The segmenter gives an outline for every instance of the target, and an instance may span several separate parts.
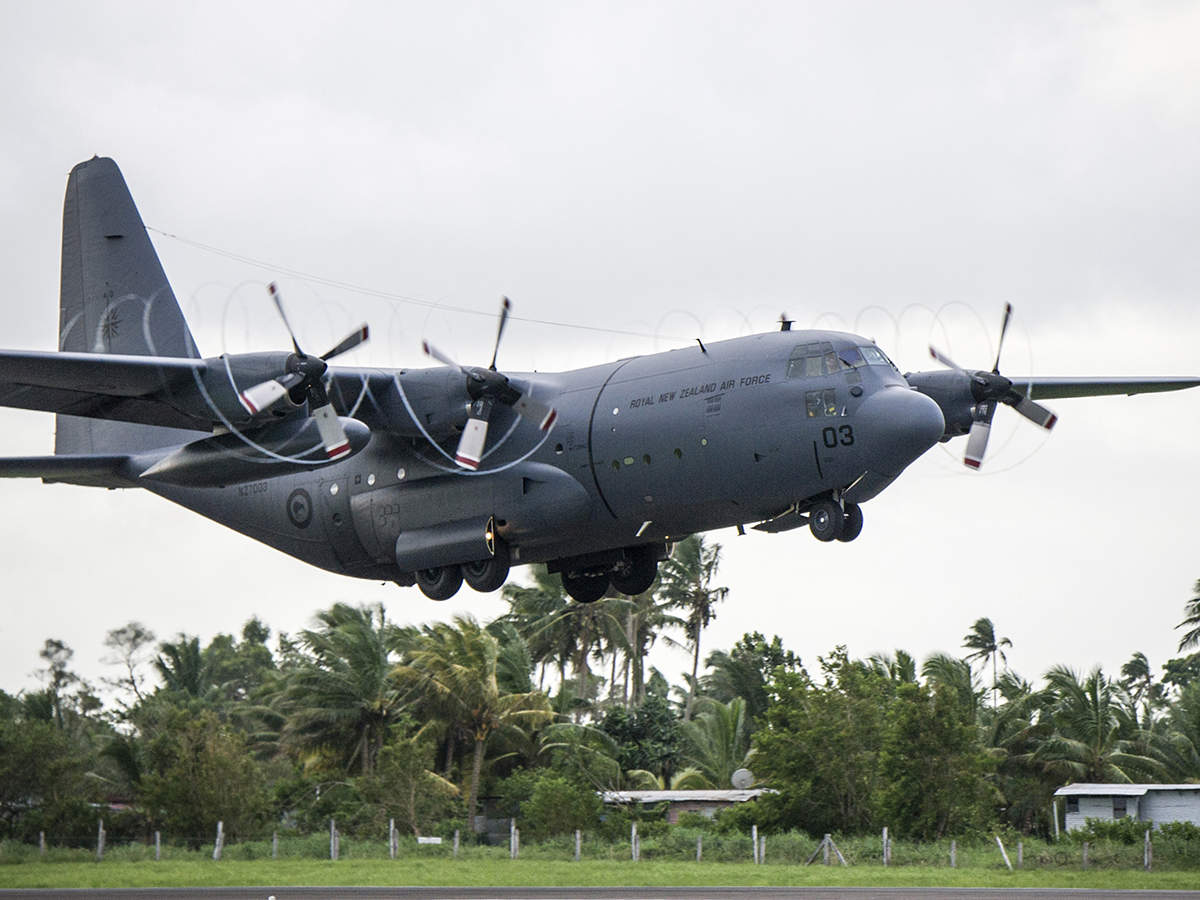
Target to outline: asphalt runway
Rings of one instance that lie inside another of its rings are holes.
[[[0,889],[0,900],[46,900],[50,898],[89,900],[147,900],[152,897],[167,900],[684,900],[689,897],[704,900],[822,900],[826,898],[904,900],[966,898],[970,900],[1119,900],[1181,900],[1200,897],[1200,891],[1140,890],[1125,891],[1072,889],[912,888],[799,887],[795,888],[755,887],[708,887],[640,888],[634,887],[566,888],[324,887],[252,888],[162,888],[63,890],[59,889]]]

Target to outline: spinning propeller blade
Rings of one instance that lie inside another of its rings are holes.
[[[456,449],[455,462],[462,468],[474,471],[478,469],[485,449],[491,412],[497,402],[510,407],[522,418],[536,423],[540,430],[547,431],[557,418],[556,409],[518,390],[506,376],[496,370],[496,362],[500,343],[511,309],[511,300],[503,297],[495,345],[491,362],[488,368],[462,366],[426,341],[422,342],[423,352],[444,365],[457,369],[466,376],[466,389],[472,401],[471,412]]]
[[[1046,430],[1051,430],[1058,420],[1056,414],[1014,388],[1013,383],[999,373],[999,364],[1005,338],[1013,313],[1013,307],[1009,302],[1005,307],[998,343],[995,363],[991,371],[964,369],[930,345],[931,356],[944,366],[963,373],[970,378],[972,395],[977,403],[972,414],[973,419],[969,432],[964,464],[970,468],[980,469],[985,454],[996,403],[1003,403],[1013,408],[1023,417]]]
[[[365,323],[320,357],[309,356],[301,350],[284,308],[281,295],[276,284],[272,282],[269,286],[269,292],[290,336],[295,352],[287,361],[288,371],[279,376],[260,383],[240,392],[239,399],[252,416],[268,410],[289,395],[303,395],[309,406],[310,415],[316,422],[326,453],[331,461],[350,453],[351,446],[337,414],[329,400],[322,379],[328,367],[328,361],[360,345],[369,339],[369,328]]]

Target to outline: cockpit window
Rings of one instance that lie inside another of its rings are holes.
[[[880,350],[874,346],[864,346],[859,348],[867,365],[881,365],[888,366],[895,369],[894,365],[888,357]]]
[[[853,363],[844,358],[843,353],[835,352],[832,343],[827,342],[815,342],[799,345],[794,349],[788,364],[787,377],[815,377],[834,374],[853,367]],[[852,354],[857,355],[857,350],[849,350]]]

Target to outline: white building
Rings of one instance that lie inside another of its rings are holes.
[[[1065,826],[1067,830],[1084,827],[1088,818],[1110,821],[1125,817],[1158,824],[1173,822],[1189,822],[1200,825],[1200,784],[1115,784],[1079,783],[1065,786],[1056,791],[1055,796],[1065,800]]]

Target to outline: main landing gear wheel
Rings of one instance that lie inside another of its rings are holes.
[[[843,529],[837,540],[844,542],[854,541],[861,533],[863,526],[863,514],[859,505],[854,503],[844,503],[844,514]]]
[[[832,500],[820,500],[809,509],[809,524],[811,532],[816,539],[823,542],[828,542],[836,540],[843,534],[845,527],[845,515],[841,506]]]
[[[657,575],[658,569],[657,548],[651,545],[641,546],[625,550],[626,559],[610,576],[612,587],[621,593],[630,596],[635,596],[645,592],[651,587]]]
[[[494,555],[490,559],[463,564],[461,568],[464,579],[469,587],[480,593],[489,593],[497,590],[503,586],[510,572],[510,553],[506,543],[498,538],[495,543]]]
[[[564,591],[574,600],[581,603],[592,603],[602,598],[610,586],[610,580],[607,573],[590,573],[586,572],[570,573],[565,571],[560,575]]]
[[[463,582],[463,571],[459,565],[451,565],[429,569],[418,570],[415,575],[417,585],[426,596],[433,600],[440,601],[448,599],[457,593]]]

